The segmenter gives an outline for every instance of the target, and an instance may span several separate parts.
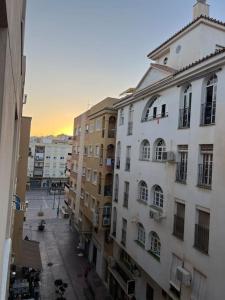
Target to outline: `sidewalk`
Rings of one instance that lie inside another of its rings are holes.
[[[94,299],[90,290],[90,287],[96,286],[96,282],[98,281],[98,294],[101,290],[101,294],[100,298],[96,294],[95,300],[110,300],[107,290],[95,271],[92,270],[88,275],[88,279],[85,280],[84,274],[88,264],[87,258],[78,256],[81,251],[77,249],[78,243],[78,234],[68,225],[68,220],[60,219],[47,219],[46,230],[43,232],[37,232],[37,220],[28,220],[24,226],[24,234],[29,236],[32,230],[32,239],[40,242],[40,247],[43,269],[41,281],[41,288],[42,300],[56,300],[54,281],[59,278],[60,278],[69,285],[68,286],[65,296],[67,300],[92,300]]]

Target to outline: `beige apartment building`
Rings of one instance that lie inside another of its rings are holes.
[[[15,209],[15,199],[17,179],[17,170],[19,154],[19,147],[20,129],[22,117],[22,109],[24,102],[25,62],[25,58],[23,54],[25,15],[25,11],[26,1],[22,0],[10,1],[0,0],[0,167],[0,179],[1,201],[0,218],[1,222],[0,231],[0,300],[7,299],[7,292],[9,272],[9,268],[11,261],[12,228]]]
[[[70,186],[67,187],[68,203],[71,208],[72,221],[80,234],[80,246],[85,252],[89,259],[93,264],[100,277],[107,280],[107,267],[108,269],[107,257],[112,255],[112,242],[110,238],[111,208],[112,199],[113,177],[115,149],[116,125],[116,112],[112,105],[118,101],[112,98],[107,98],[102,101],[83,114],[74,119],[74,127],[73,150],[72,155],[73,165],[70,174]]]

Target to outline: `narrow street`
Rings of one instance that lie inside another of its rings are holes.
[[[68,300],[91,300],[92,298],[84,277],[84,273],[88,263],[86,258],[78,256],[80,252],[77,248],[78,242],[78,234],[70,227],[68,219],[62,219],[60,213],[57,219],[57,206],[53,209],[54,196],[48,195],[46,191],[36,191],[32,192],[28,192],[25,198],[29,201],[29,205],[27,213],[27,219],[24,225],[24,237],[27,235],[29,239],[40,241],[40,247],[43,271],[41,277],[41,300],[54,300],[58,298],[55,292],[54,280],[61,279],[69,285],[64,297]],[[45,232],[39,232],[37,228],[39,221],[42,218],[46,220]],[[37,216],[41,206],[45,215],[41,218]],[[61,195],[61,205],[63,205],[64,199]],[[58,206],[58,198],[56,202]]]

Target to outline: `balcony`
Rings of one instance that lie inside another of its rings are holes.
[[[198,167],[198,186],[203,188],[210,189],[211,189],[212,183],[212,170],[213,164],[211,163],[207,163],[209,164],[199,164]]]
[[[189,106],[188,108],[184,108],[179,110],[179,121],[178,128],[181,129],[190,128],[190,123],[191,109]]]
[[[184,234],[184,218],[181,217],[177,215],[174,215],[174,222],[173,231],[173,235],[182,240],[183,240]]]
[[[130,135],[132,135],[133,131],[133,122],[128,122],[128,129],[127,133],[128,137]]]
[[[104,196],[112,196],[112,185],[105,185],[104,188]]]
[[[123,207],[128,208],[128,204],[129,194],[126,192],[124,192],[124,196]]]
[[[125,169],[125,171],[130,171],[130,158],[126,158]]]
[[[176,181],[182,183],[186,183],[187,173],[187,163],[177,163],[176,166]]]
[[[115,128],[113,129],[109,129],[108,132],[108,138],[115,138],[116,136],[116,129]]]
[[[208,254],[209,235],[209,228],[203,225],[197,224],[195,226],[195,234],[194,247],[203,252],[206,254]]]
[[[213,125],[215,124],[216,106],[216,101],[212,101],[211,103],[206,103],[201,105],[201,126],[209,125]]]

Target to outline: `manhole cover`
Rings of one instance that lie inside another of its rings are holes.
[[[53,264],[54,263],[50,262],[46,265],[49,267],[51,267]]]

